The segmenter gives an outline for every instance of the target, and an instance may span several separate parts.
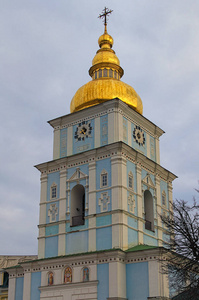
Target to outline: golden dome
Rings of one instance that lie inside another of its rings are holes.
[[[113,45],[113,39],[107,32],[106,25],[104,34],[99,37],[98,43],[100,48],[97,52],[92,62],[92,66],[89,70],[89,74],[92,78],[92,80],[78,89],[71,102],[70,109],[71,113],[81,110],[85,108],[99,104],[103,102],[118,98],[127,104],[142,115],[143,108],[141,99],[134,89],[129,85],[121,81],[120,80],[124,72],[120,65],[120,61],[116,55],[114,50],[111,49]]]

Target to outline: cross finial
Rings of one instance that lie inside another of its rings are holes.
[[[105,33],[107,33],[107,19],[108,15],[112,13],[113,11],[114,10],[109,10],[106,6],[102,12],[102,14],[100,14],[98,18],[104,18]]]

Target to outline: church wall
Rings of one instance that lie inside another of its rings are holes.
[[[148,156],[147,154],[146,139],[146,133],[143,129],[142,133],[144,134],[145,142],[142,146],[142,144],[139,145],[133,137],[134,130],[136,129],[136,125],[132,123],[131,124],[132,141],[132,144],[129,146],[131,146],[136,150],[140,152],[146,156]]]
[[[122,141],[145,155],[149,158],[158,163],[160,163],[159,150],[159,137],[163,132],[162,130],[146,119],[142,116],[131,110],[131,114],[130,115],[126,105],[120,101],[118,107],[111,108],[111,101],[117,103],[117,100],[113,100],[104,104],[102,103],[97,111],[97,107],[89,108],[89,115],[85,115],[85,111],[80,111],[76,113],[75,118],[71,115],[67,115],[60,118],[60,124],[58,119],[56,119],[56,126],[52,125],[54,128],[54,150],[53,159],[65,157],[74,154],[79,153],[119,141]],[[81,130],[77,131],[78,126],[80,128],[83,123],[81,122],[87,122],[92,128],[91,134],[83,140],[78,140],[74,135]],[[143,145],[136,143],[136,139],[132,136],[136,127],[141,129],[144,134],[145,141]],[[53,120],[49,122],[53,122]]]
[[[110,215],[101,216],[97,216],[96,219],[96,227],[98,227],[110,225],[112,224],[112,215],[108,214]]]
[[[31,297],[30,300],[40,300],[40,292],[38,288],[40,285],[41,287],[41,272],[33,272],[31,275],[31,294],[30,292]]]
[[[82,231],[78,232],[74,232],[71,234],[67,234],[66,237],[66,254],[79,253],[89,252],[88,251],[88,231]]]
[[[51,187],[54,182],[57,186],[57,199],[59,199],[60,183],[60,173],[58,172],[54,172],[50,174],[48,174],[47,194],[47,201],[51,201],[51,197],[50,195],[51,191]]]
[[[76,136],[78,126],[81,126],[79,125],[83,123],[81,121],[78,125],[73,125],[73,154],[76,154],[84,151],[93,149],[94,147],[94,129],[93,131],[94,125],[94,119],[92,119],[88,121],[88,124],[92,127],[92,131],[91,133],[88,137],[83,140],[78,140],[78,138],[75,138]],[[86,120],[85,122],[87,122]]]
[[[55,236],[51,237],[46,237],[45,240],[45,258],[52,257],[54,257],[58,255],[58,236]]]
[[[67,155],[67,128],[63,128],[65,129],[61,129],[60,132],[60,158],[68,156]]]
[[[109,227],[101,228],[97,228],[96,231],[96,249],[97,251],[102,250],[111,249],[112,247],[112,228],[110,225]]]
[[[138,244],[138,233],[135,229],[129,228],[128,229],[128,248],[130,248]]]
[[[149,290],[148,269],[148,262],[140,262],[142,263],[127,264],[126,267],[126,278],[127,294],[126,298],[129,300],[146,300],[149,295]]]
[[[15,300],[22,300],[23,298],[23,291],[24,279],[23,277],[19,277],[17,278],[16,279],[15,294]]]
[[[103,300],[108,298],[109,296],[109,264],[107,263],[103,264],[101,264],[97,265],[97,278],[99,281],[97,289],[97,293],[98,295],[97,299],[99,300]]]
[[[99,132],[100,136],[100,146],[103,146],[108,144],[108,116],[107,114],[105,115],[100,117],[100,134]]]

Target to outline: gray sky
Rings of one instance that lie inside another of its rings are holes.
[[[46,121],[68,113],[71,99],[79,87],[90,80],[88,73],[93,58],[98,48],[97,40],[103,32],[103,23],[97,17],[105,6],[115,10],[109,19],[108,31],[114,39],[114,48],[124,71],[123,81],[133,86],[143,101],[144,116],[156,124],[166,132],[160,139],[161,165],[178,176],[174,183],[174,198],[189,200],[196,194],[193,188],[198,188],[199,152],[198,126],[199,94],[199,1],[193,0],[128,0],[124,1],[114,0],[76,0],[72,1],[62,0],[24,0],[10,1],[0,1],[0,82],[1,120],[0,135],[1,139],[0,156],[0,189],[1,193],[0,202],[0,254],[37,254],[37,226],[39,217],[40,173],[32,166],[52,159],[52,129]]]

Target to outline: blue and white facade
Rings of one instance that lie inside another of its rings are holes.
[[[160,166],[159,137],[165,132],[117,98],[107,102],[49,121],[54,130],[53,160],[36,166],[41,174],[41,194],[38,245],[38,260],[24,263],[19,267],[10,269],[10,283],[9,300],[35,300],[46,299],[59,300],[94,299],[99,300],[110,299],[114,300],[119,299],[139,300],[154,299],[169,299],[169,286],[166,275],[162,274],[159,258],[162,254],[162,248],[167,240],[168,234],[161,221],[160,215],[169,213],[169,204],[172,200],[172,181],[176,178],[174,174]],[[142,142],[138,142],[136,138],[138,134],[142,134]]]

